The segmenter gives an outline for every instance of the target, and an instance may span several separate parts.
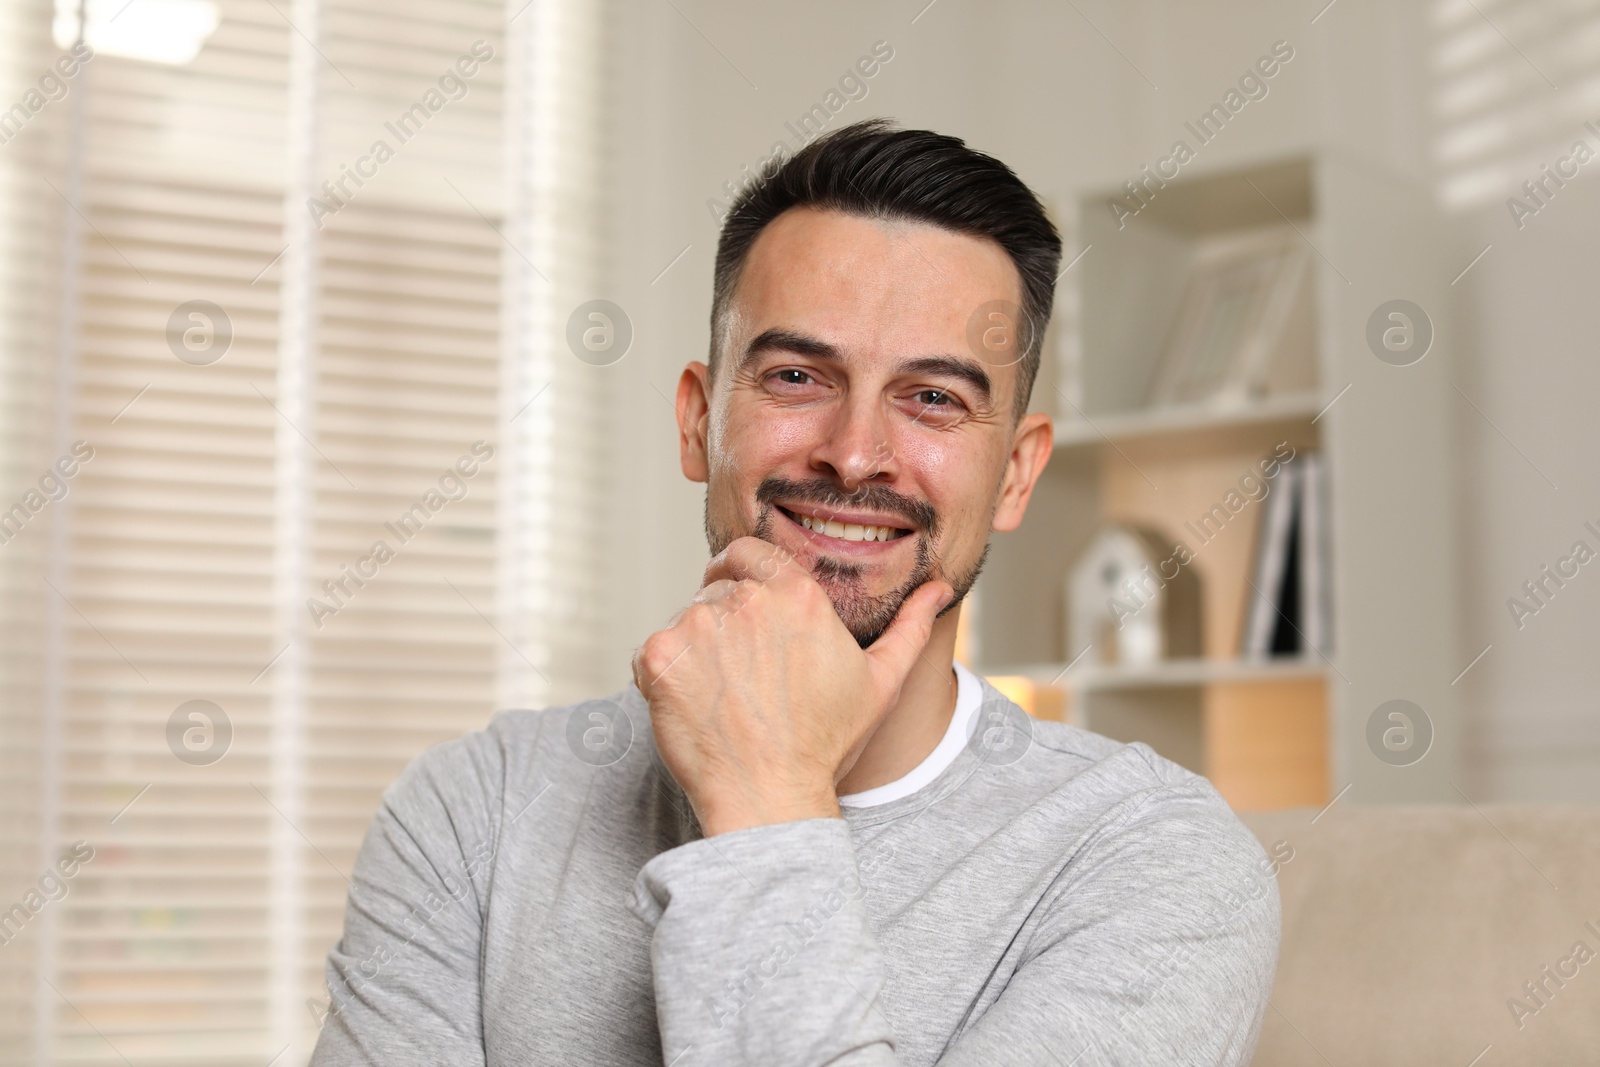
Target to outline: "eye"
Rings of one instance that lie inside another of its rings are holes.
[[[809,380],[810,376],[805,372],[797,368],[784,368],[774,373],[773,378],[790,375],[795,377],[784,379],[784,384],[789,384],[796,385],[805,384],[805,382],[797,379],[804,379]]]
[[[941,388],[924,387],[902,396],[902,410],[916,422],[932,428],[942,428],[959,423],[967,414],[968,408],[956,394]]]

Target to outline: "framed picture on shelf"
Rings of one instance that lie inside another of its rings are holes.
[[[1199,247],[1163,355],[1150,384],[1146,403],[1152,408],[1211,402],[1241,402],[1264,392],[1279,355],[1300,356],[1309,365],[1310,351],[1281,353],[1288,322],[1306,318],[1304,305],[1308,298],[1308,251],[1293,227],[1276,226],[1265,229],[1213,238]]]

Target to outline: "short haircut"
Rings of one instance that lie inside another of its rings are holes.
[[[709,366],[714,380],[734,293],[750,249],[766,225],[792,207],[810,207],[873,219],[921,222],[998,243],[1015,265],[1021,280],[1023,323],[1017,324],[1025,345],[1019,363],[1013,423],[1026,411],[1039,366],[1044,332],[1050,316],[1061,253],[1061,238],[1034,193],[1003,162],[968,147],[958,138],[929,131],[898,129],[889,119],[864,120],[824,135],[755,180],[733,202],[723,222],[715,263]]]

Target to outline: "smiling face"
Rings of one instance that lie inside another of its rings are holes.
[[[1021,300],[1019,273],[999,244],[924,224],[873,219],[806,207],[787,210],[765,228],[750,249],[720,337],[714,383],[705,364],[690,363],[679,385],[684,472],[708,484],[705,522],[713,555],[738,536],[753,535],[792,552],[829,594],[841,619],[863,648],[877,639],[915,588],[933,577],[951,582],[959,605],[982,567],[990,530],[1015,530],[1050,450],[1050,420],[1043,414],[1014,418],[1020,354],[1009,331],[978,331],[982,343],[968,341],[975,314],[989,307],[1015,307]]]

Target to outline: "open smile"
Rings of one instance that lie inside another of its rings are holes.
[[[820,548],[848,555],[874,554],[888,549],[895,542],[906,538],[912,531],[906,528],[886,524],[883,516],[837,512],[812,506],[807,509],[822,514],[810,514],[780,505],[774,505],[777,511],[802,532],[807,539]]]

